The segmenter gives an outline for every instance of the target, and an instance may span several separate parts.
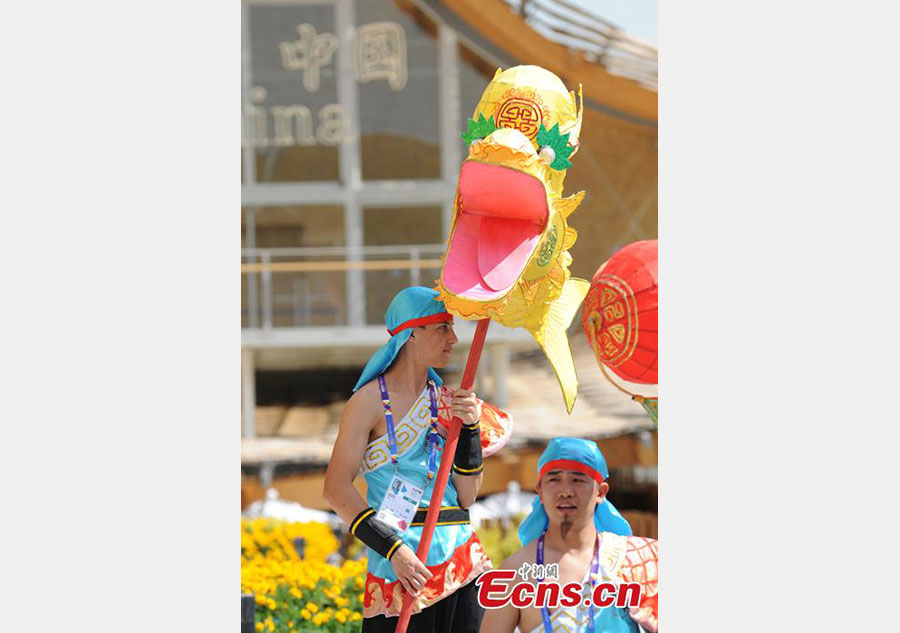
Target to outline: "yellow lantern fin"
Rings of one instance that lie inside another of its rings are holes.
[[[535,340],[541,347],[555,372],[561,388],[567,412],[570,413],[575,402],[578,384],[574,362],[566,331],[571,323],[590,287],[590,281],[571,277],[563,286],[560,297],[551,303],[540,328],[536,331],[530,331]]]
[[[582,85],[579,83],[578,98],[577,103],[574,91],[570,91],[570,95],[573,107],[578,112],[575,121],[569,126],[561,126],[560,131],[569,134],[568,141],[571,146],[575,148],[575,152],[573,152],[572,157],[576,153],[579,146],[579,141],[583,120],[583,98]]]
[[[564,219],[568,218],[578,207],[581,203],[585,195],[584,190],[568,197],[557,199],[552,203],[555,209],[561,216]]]

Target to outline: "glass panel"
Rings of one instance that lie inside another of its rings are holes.
[[[272,273],[272,327],[296,327],[345,325],[347,312],[345,303],[346,281],[346,273],[342,271],[307,271],[301,272],[284,271]]]
[[[364,180],[440,178],[438,53],[435,32],[430,32],[397,8],[394,0],[358,0],[355,4],[357,27],[357,46],[354,52],[360,116],[362,176]]]
[[[248,6],[251,64],[250,107],[243,107],[242,128],[242,145],[256,149],[256,181],[261,182],[287,182],[337,180],[339,175],[337,146],[343,138],[344,112],[337,102],[336,55],[339,41],[334,32],[334,8],[329,5],[254,5]]]
[[[414,278],[410,269],[379,270],[372,270],[366,271],[365,281],[366,291],[366,323],[370,325],[384,325],[384,315],[391,300],[402,289],[412,285],[434,286],[433,282],[440,275],[440,265],[417,269],[420,275],[418,280]],[[371,257],[366,260],[371,261],[378,259],[386,259],[386,257]]]
[[[441,208],[436,206],[429,207],[369,208],[363,208],[364,242],[367,245],[441,244],[443,240],[441,226]]]
[[[343,263],[346,258],[342,248],[345,239],[342,206],[291,206],[287,207],[265,207],[256,211],[254,235],[249,237],[246,221],[242,221],[242,245],[246,246],[252,236],[259,251],[256,256],[243,258],[242,285],[242,324],[248,326],[250,306],[248,288],[251,278],[255,280],[258,299],[258,324],[264,325],[268,316],[272,327],[332,326],[346,324],[346,273]],[[296,250],[310,247],[325,247],[325,251],[307,252]],[[263,268],[263,254],[268,255],[268,275]],[[331,251],[327,247],[340,247]]]
[[[431,286],[440,273],[440,260],[443,250],[440,207],[402,207],[398,208],[363,208],[364,241],[367,246],[397,246],[389,252],[367,255],[366,262],[391,262],[389,270],[365,270],[366,302],[366,323],[376,325],[383,324],[384,314],[390,301],[399,290],[410,285],[420,285]],[[417,248],[422,245],[431,245],[431,248]],[[427,262],[434,262],[430,267]]]
[[[257,248],[270,248],[324,246],[340,246],[345,244],[343,207],[335,205],[264,207],[257,210],[255,218]]]

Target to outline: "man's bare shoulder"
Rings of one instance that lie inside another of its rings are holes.
[[[348,426],[358,430],[362,429],[371,430],[378,420],[381,412],[380,394],[375,384],[371,381],[356,391],[345,404],[341,419],[341,427]]]
[[[366,405],[380,401],[380,395],[379,390],[375,381],[370,381],[358,389],[350,398],[347,403],[349,405],[352,403],[357,405],[362,404]]]
[[[508,557],[501,563],[500,568],[505,569],[518,569],[524,563],[531,563],[535,562],[536,550],[536,545],[534,541],[532,541]]]

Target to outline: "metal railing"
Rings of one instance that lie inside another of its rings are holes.
[[[632,79],[653,90],[658,90],[658,47],[626,33],[615,24],[589,11],[564,0],[504,0],[509,7],[524,18],[531,27],[549,39],[581,53],[589,60],[603,65],[610,73]]]
[[[347,325],[348,301],[361,301],[365,307],[366,296],[348,297],[346,292],[348,275],[358,271],[367,276],[367,292],[390,294],[381,303],[388,300],[401,287],[409,285],[430,285],[440,270],[445,244],[418,244],[414,245],[346,247],[242,248],[242,326],[251,328],[301,327],[319,325]]]

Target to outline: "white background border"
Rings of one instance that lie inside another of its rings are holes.
[[[238,631],[238,552],[240,397],[239,164],[240,4],[216,2],[101,2],[17,3],[4,8],[2,46],[3,80],[2,286],[3,396],[0,444],[3,607],[0,626],[4,631],[189,632]]]
[[[240,12],[238,3],[17,3],[4,17],[3,184],[3,434],[1,443],[4,631],[237,631],[240,326],[238,317]],[[895,16],[882,13],[883,3],[681,2],[660,6],[660,204],[663,410],[660,437],[661,614],[666,631],[890,631],[898,557],[890,541],[898,525],[892,513],[897,414],[892,403],[897,381],[897,125]]]
[[[876,3],[660,2],[660,158],[661,398],[660,463],[661,617],[667,632],[858,631],[895,629],[897,549],[890,545],[895,531],[896,406],[898,338],[896,289],[898,285],[896,18]]]

